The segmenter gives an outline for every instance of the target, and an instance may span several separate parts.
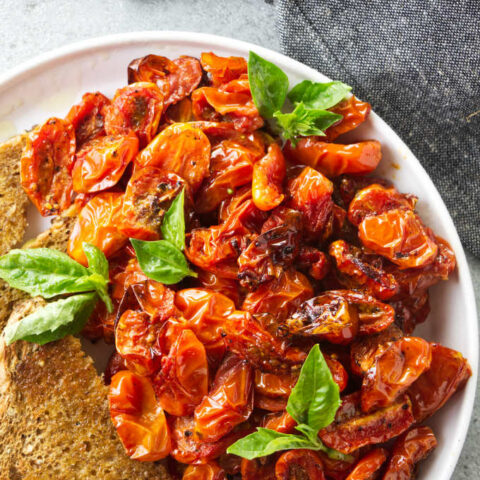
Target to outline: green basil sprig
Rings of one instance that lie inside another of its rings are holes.
[[[7,345],[19,339],[41,344],[62,338],[66,335],[78,333],[86,323],[99,297],[106,305],[108,312],[113,312],[113,305],[108,293],[109,271],[107,259],[101,250],[90,244],[84,243],[83,248],[88,261],[88,269],[72,259],[67,255],[54,249],[45,248],[29,249],[15,249],[0,258],[0,277],[12,287],[26,292],[33,296],[40,296],[47,299],[61,295],[76,293],[77,294],[51,302],[14,324],[5,328],[5,338]]]
[[[150,278],[168,285],[177,283],[187,276],[192,276],[196,278],[197,274],[189,268],[188,263],[182,251],[185,247],[184,190],[175,198],[165,215],[161,228],[163,239],[155,241],[144,241],[131,238],[130,241],[135,250],[138,261],[141,268],[145,275]]]
[[[49,303],[42,308],[38,309],[33,313],[25,317],[20,321],[12,325],[7,325],[4,331],[6,344],[8,345],[17,340],[23,340],[42,345],[62,338],[69,334],[75,334],[82,330],[85,324],[92,312],[98,298],[96,293],[92,292],[75,295]]]
[[[253,100],[260,114],[267,119],[275,119],[276,123],[274,127],[282,136],[286,140],[290,140],[294,146],[299,137],[313,135],[324,136],[327,128],[340,120],[343,116],[327,111],[346,97],[352,88],[338,81],[322,83],[305,80],[297,85],[287,94],[289,85],[288,78],[281,69],[253,52],[249,52],[248,65],[249,82]],[[293,111],[281,113],[287,97],[295,107]]]
[[[295,428],[300,434],[287,434],[264,428],[258,428],[257,431],[237,441],[227,449],[227,453],[234,454],[250,460],[284,450],[299,449],[321,450],[331,458],[351,462],[352,458],[324,445],[318,436],[319,430],[331,424],[341,403],[338,386],[334,381],[318,345],[314,345],[303,365],[297,382],[288,399],[286,410],[298,424]]]

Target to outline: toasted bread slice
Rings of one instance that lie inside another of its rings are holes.
[[[82,351],[79,339],[69,336],[61,340],[43,346],[22,342],[17,342],[7,347],[0,336],[0,480],[85,479],[150,479],[154,480],[170,478],[162,464],[138,462],[127,457],[110,419],[107,398],[107,388],[93,366],[92,359]],[[0,331],[8,321],[15,322],[45,303],[41,298],[34,299],[0,281]],[[69,235],[75,219],[73,210],[54,220],[51,228],[26,244],[28,248],[47,247],[65,251]],[[9,247],[2,254],[21,240],[26,223],[24,205],[20,202],[15,204],[21,218],[17,219],[22,226],[16,229],[5,223],[0,234],[0,245],[7,238]],[[20,142],[16,141],[7,142],[18,147],[0,172],[0,186],[9,184],[4,177],[13,176],[19,184],[18,165],[21,153]],[[16,202],[11,195],[4,204],[0,194],[0,208],[6,208],[9,201]],[[16,191],[20,198],[23,194],[21,187]],[[0,157],[5,148],[0,146]]]
[[[110,419],[107,401],[107,390],[94,368],[92,360],[83,353],[79,339],[69,336],[61,340],[41,346],[21,341],[6,347],[1,339],[0,346],[0,478],[13,480],[20,479],[109,479],[116,480],[147,479],[152,480],[169,478],[163,465],[159,463],[143,463],[129,459],[125,453]],[[9,321],[14,322],[33,311],[45,302],[41,299],[29,299],[16,307]]]
[[[20,182],[20,158],[26,139],[26,134],[14,137],[0,146],[0,255],[2,255],[21,242],[27,225],[26,210],[28,202],[28,198],[23,189]]]

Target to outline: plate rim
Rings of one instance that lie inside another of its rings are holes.
[[[37,71],[47,69],[71,57],[101,49],[152,42],[152,41],[175,45],[179,43],[199,46],[205,44],[221,45],[244,53],[253,50],[274,63],[281,64],[292,70],[305,73],[312,78],[317,78],[321,81],[330,80],[327,76],[304,64],[276,51],[248,42],[214,34],[183,31],[165,31],[138,31],[94,37],[71,43],[35,56],[0,74],[0,95],[14,83],[22,80],[26,75],[30,76]],[[440,194],[423,166],[407,145],[390,126],[377,114],[372,110],[371,117],[386,134],[405,151],[407,162],[413,162],[420,171],[425,182],[424,186],[428,191],[436,206],[440,206],[442,211],[437,214],[443,217],[457,261],[457,270],[462,273],[459,277],[460,287],[463,291],[467,302],[466,307],[469,329],[473,337],[473,358],[468,358],[472,366],[473,374],[469,381],[465,395],[461,423],[457,441],[451,447],[448,461],[443,461],[442,478],[449,479],[453,473],[463,448],[472,417],[476,391],[479,350],[478,330],[476,301],[470,271],[464,250],[450,214]]]

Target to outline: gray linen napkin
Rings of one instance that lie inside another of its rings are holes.
[[[422,163],[438,188],[452,215],[464,245],[476,256],[480,255],[480,2],[463,0],[328,0],[276,0],[277,23],[283,52],[331,77],[349,83],[358,97],[370,102],[374,110],[393,127]]]

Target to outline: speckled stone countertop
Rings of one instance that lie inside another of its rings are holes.
[[[272,0],[83,0],[74,2],[67,0],[0,0],[1,49],[0,54],[0,73],[38,54],[69,43],[91,37],[123,32],[146,30],[179,30],[204,32],[233,37],[279,51],[279,42],[275,27],[275,14]],[[477,451],[480,438],[480,393],[477,387],[477,398],[474,413],[465,446],[453,476],[453,480],[473,480],[480,477],[480,456]],[[467,254],[476,292],[480,291],[480,261]],[[480,293],[476,297],[480,312]]]

